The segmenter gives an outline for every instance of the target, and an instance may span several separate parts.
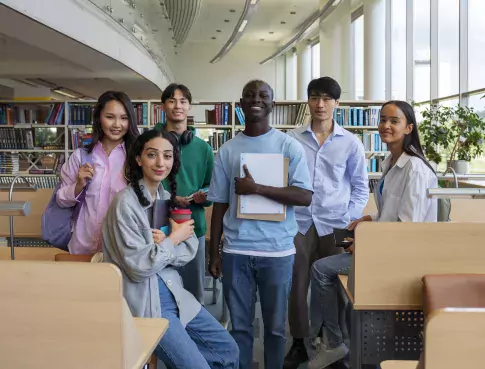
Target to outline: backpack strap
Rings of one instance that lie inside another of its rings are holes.
[[[89,180],[85,187],[82,191],[78,198],[78,202],[74,209],[72,218],[74,222],[75,221],[76,221],[79,215],[80,210],[84,203],[87,190],[88,190],[89,184]],[[93,157],[92,153],[88,153],[86,149],[82,149],[80,150],[81,158],[81,166],[87,163],[88,163],[93,166]]]

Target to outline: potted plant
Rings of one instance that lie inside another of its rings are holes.
[[[443,153],[448,157],[447,168],[451,166],[457,174],[465,174],[468,170],[468,165],[471,160],[482,154],[485,137],[485,121],[471,108],[458,105],[449,107],[436,104],[426,109],[422,113],[423,119],[419,127],[419,129],[423,143],[423,148],[429,160],[438,164],[442,161]]]

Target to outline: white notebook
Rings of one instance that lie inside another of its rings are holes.
[[[284,159],[283,154],[242,153],[240,161],[240,173],[241,177],[246,177],[242,166],[246,165],[255,182],[259,184],[276,187],[284,187]],[[240,210],[241,214],[284,214],[285,210],[284,205],[260,195],[245,195],[240,197]]]

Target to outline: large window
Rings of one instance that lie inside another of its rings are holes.
[[[391,9],[391,89],[391,98],[394,99],[406,100],[406,1],[400,0],[392,0]]]
[[[352,24],[352,28],[353,48],[354,46],[353,55],[354,58],[353,65],[355,93],[355,99],[360,100],[364,99],[364,15],[355,20]]]
[[[485,88],[485,17],[485,0],[468,0],[469,11],[468,14],[468,90],[475,90]]]
[[[414,0],[414,85],[414,100],[418,102],[428,100],[430,99],[431,58],[430,41],[431,30],[430,17],[430,0]]]
[[[317,43],[311,47],[311,61],[312,75],[312,79],[319,78],[320,76],[320,43]]]
[[[443,97],[459,93],[459,16],[460,12],[459,5],[459,0],[439,0],[438,5],[438,73],[438,97]]]

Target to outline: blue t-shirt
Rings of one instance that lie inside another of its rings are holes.
[[[221,203],[229,203],[229,208],[224,217],[224,251],[239,254],[262,256],[283,256],[290,255],[295,252],[293,239],[298,230],[293,206],[287,206],[286,213],[286,220],[282,222],[237,219],[238,197],[235,193],[235,177],[240,177],[240,159],[241,153],[282,153],[285,158],[289,158],[288,179],[288,186],[296,186],[308,190],[312,190],[305,153],[299,142],[293,138],[275,129],[271,130],[262,136],[250,137],[241,133],[223,145],[215,157],[214,168],[208,197],[209,201]],[[251,168],[247,169],[251,172]]]

